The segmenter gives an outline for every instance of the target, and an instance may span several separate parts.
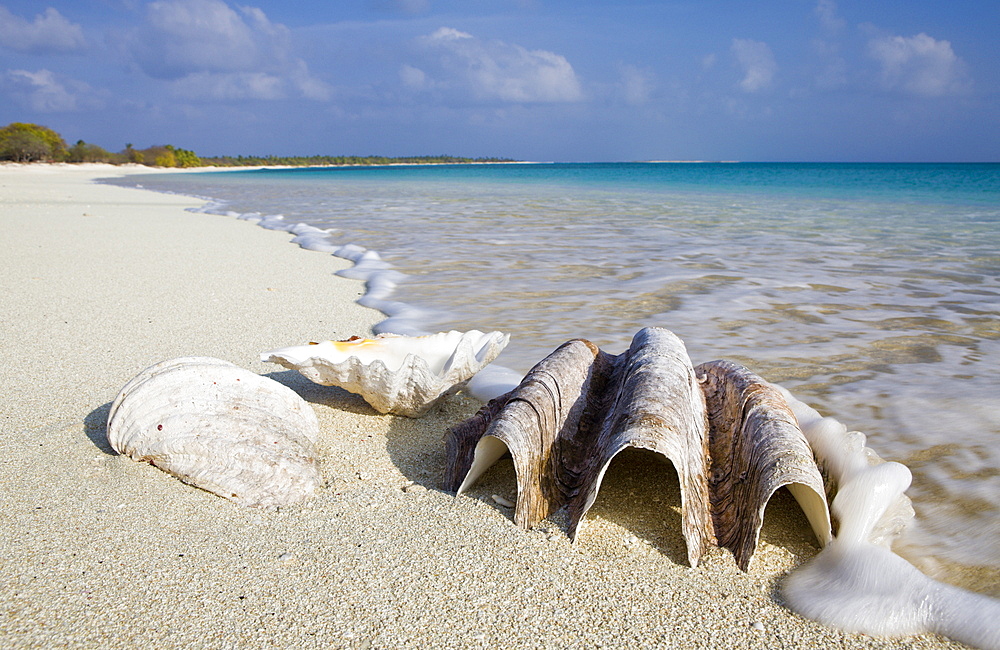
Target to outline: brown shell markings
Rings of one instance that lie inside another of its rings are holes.
[[[570,514],[569,535],[575,539],[581,522],[597,496],[605,471],[616,454],[629,447],[648,449],[667,457],[676,469],[681,489],[682,529],[691,566],[697,566],[702,555],[712,544],[731,548],[740,567],[746,571],[756,546],[765,505],[776,488],[787,484],[803,506],[821,544],[830,539],[829,516],[819,472],[809,447],[777,390],[739,365],[721,361],[693,368],[682,341],[663,328],[644,328],[636,334],[628,351],[613,356],[582,339],[567,342],[535,366],[514,390],[489,402],[476,416],[450,429],[446,436],[447,464],[444,488],[460,494],[507,450],[513,458],[518,484],[515,524],[528,529],[564,505]]]

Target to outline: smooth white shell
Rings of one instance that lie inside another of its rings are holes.
[[[188,483],[246,506],[279,506],[293,504],[311,495],[322,479],[313,456],[319,429],[317,418],[310,405],[288,387],[227,362],[207,357],[184,357],[158,363],[142,371],[122,388],[110,409],[107,430],[108,441],[114,450],[135,460],[150,463]]]
[[[361,396],[378,412],[418,417],[428,410],[436,401],[458,388],[497,357],[509,341],[509,335],[499,332],[485,333],[474,330],[462,333],[457,331],[417,337],[383,334],[371,339],[356,339],[288,347],[261,354],[261,361],[277,363],[287,368],[296,370],[312,381],[322,385],[337,386]]]

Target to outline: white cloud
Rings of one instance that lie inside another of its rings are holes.
[[[147,23],[145,29],[139,34],[135,50],[139,64],[151,76],[164,79],[177,79],[189,74],[211,72],[250,72],[258,69],[269,55],[284,58],[285,43],[279,26],[272,26],[259,10],[243,9],[242,16],[220,0],[158,0],[147,5]],[[250,25],[243,17],[250,17]]]
[[[328,85],[309,76],[304,66],[300,71],[293,70],[288,76],[280,76],[261,71],[224,73],[208,72],[196,72],[171,82],[171,89],[176,95],[192,100],[228,101],[249,100],[278,100],[297,95],[313,100],[324,101],[329,99],[331,94]]]
[[[186,76],[174,82],[172,88],[178,95],[193,99],[206,99],[220,101],[229,101],[245,99],[272,100],[281,99],[287,96],[283,80],[275,76],[260,72],[226,73],[198,72]]]
[[[420,89],[424,87],[426,83],[426,74],[418,68],[404,64],[399,71],[400,78],[404,85],[413,89]]]
[[[648,102],[653,88],[653,77],[651,73],[640,69],[631,65],[624,65],[621,69],[621,82],[622,90],[626,103],[633,105],[641,105]]]
[[[69,112],[98,106],[99,102],[90,86],[82,82],[60,77],[45,68],[34,72],[23,70],[8,70],[0,76],[0,86],[6,94],[25,106],[35,111],[46,113]]]
[[[175,92],[191,99],[225,100],[252,99],[273,100],[295,95],[318,100],[328,99],[331,93],[327,84],[311,75],[305,62],[292,56],[290,31],[286,26],[271,22],[262,10],[252,7],[239,7],[237,11],[221,0],[158,0],[147,5],[146,24],[133,36],[131,47],[135,61],[143,71],[151,77],[170,81]]]
[[[481,100],[498,100],[517,103],[551,103],[580,101],[583,96],[579,81],[572,67],[565,57],[545,50],[529,50],[519,45],[496,40],[487,41],[476,38],[470,34],[443,26],[429,36],[421,39],[421,44],[436,58],[433,62],[441,79],[434,85],[456,88]]]
[[[892,36],[876,37],[869,42],[868,53],[879,63],[883,88],[887,90],[899,90],[916,96],[935,97],[966,93],[971,87],[971,83],[965,71],[965,64],[954,52],[949,41],[934,39],[923,32],[912,37]]]
[[[433,41],[452,41],[469,39],[473,39],[473,35],[448,27],[441,27],[428,37],[428,40]]]
[[[288,81],[299,95],[307,99],[318,101],[327,101],[331,99],[332,95],[332,90],[330,85],[311,75],[305,62],[300,59],[296,59],[293,64],[288,76]]]
[[[84,49],[85,41],[81,27],[70,22],[54,8],[47,8],[44,13],[35,16],[34,21],[30,22],[13,14],[4,7],[0,5],[0,45],[17,51],[32,53],[60,53],[78,51]]]
[[[755,92],[766,88],[771,85],[777,70],[777,65],[771,50],[766,43],[745,39],[734,39],[731,48],[744,75],[739,84],[740,88],[747,92]]]
[[[820,20],[821,24],[825,30],[831,33],[835,33],[841,31],[847,23],[837,15],[837,6],[835,0],[818,0],[817,4],[814,10]]]

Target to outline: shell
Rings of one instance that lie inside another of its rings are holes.
[[[314,456],[319,427],[313,408],[288,387],[227,362],[207,357],[185,357],[165,361],[146,368],[122,388],[110,409],[106,437],[114,450],[137,461],[150,463],[192,485],[247,506],[285,506],[308,498],[322,481]]]
[[[616,454],[628,447],[648,449],[667,457],[676,469],[681,487],[682,528],[690,564],[696,567],[703,553],[713,544],[731,548],[741,569],[746,570],[756,546],[764,508],[773,491],[782,485],[791,484],[822,544],[830,539],[830,522],[821,478],[808,445],[779,392],[737,364],[706,364],[696,373],[679,338],[662,328],[645,328],[636,334],[628,351],[614,357],[585,340],[568,341],[534,367],[516,389],[488,403],[476,416],[450,429],[446,437],[447,464],[444,489],[460,494],[508,450],[513,458],[519,488],[514,523],[526,529],[565,505],[570,515],[569,534],[575,540],[579,526],[595,499],[608,466]],[[746,481],[747,490],[734,485]]]
[[[379,412],[418,418],[441,398],[456,390],[497,357],[509,341],[509,335],[499,332],[485,333],[473,330],[464,333],[455,331],[416,337],[383,334],[371,339],[354,338],[344,341],[331,341],[284,348],[261,354],[261,361],[277,363],[287,368],[296,370],[312,381],[321,385],[338,386],[361,396]]]
[[[732,550],[739,566],[745,571],[756,548],[767,502],[779,487],[786,486],[800,505],[820,543],[826,545],[831,539],[831,521],[823,480],[812,450],[784,396],[778,389],[739,364],[727,361],[711,361],[695,368],[706,397],[711,433],[710,440],[713,517],[718,544]]]

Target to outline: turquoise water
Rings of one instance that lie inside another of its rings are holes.
[[[639,327],[666,326],[684,339],[694,363],[722,357],[734,359],[790,389],[801,400],[866,434],[878,454],[911,467],[917,521],[907,540],[907,556],[927,572],[1000,596],[1000,378],[1000,164],[632,164],[538,164],[304,169],[157,175],[118,181],[213,199],[213,210],[285,216],[284,222],[332,229],[330,244],[355,244],[375,251],[401,275],[380,275],[387,287],[398,281],[390,300],[378,303],[393,316],[384,326],[392,330],[500,329],[513,335],[499,363],[523,372],[568,338],[587,337],[611,353],[623,350]],[[976,579],[964,570],[983,566]]]

